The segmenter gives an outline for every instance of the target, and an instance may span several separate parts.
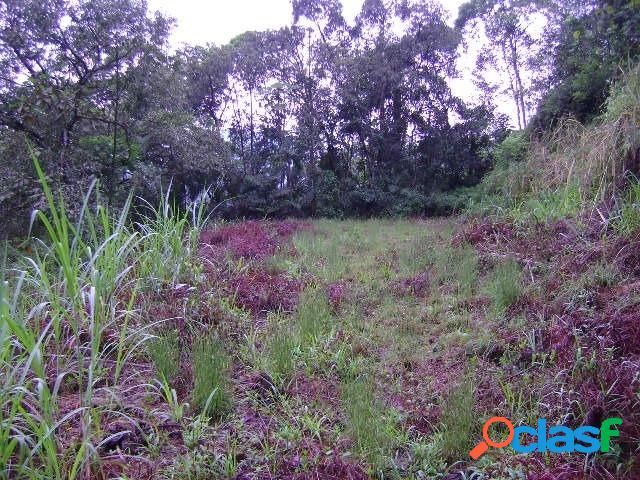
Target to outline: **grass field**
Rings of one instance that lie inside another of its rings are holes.
[[[169,479],[254,478],[399,478],[588,478],[633,477],[637,441],[637,402],[638,342],[628,326],[640,300],[634,256],[617,244],[578,234],[567,222],[531,229],[487,221],[452,219],[412,220],[242,222],[204,229],[186,225],[161,208],[134,232],[104,218],[100,234],[95,228],[95,245],[79,245],[60,210],[49,236],[54,238],[53,248],[40,246],[14,269],[7,269],[2,295],[2,404],[6,413],[0,427],[2,478],[165,478]],[[509,448],[491,452],[473,463],[468,452],[479,440],[482,422],[497,414],[533,426],[539,417],[574,426],[597,413],[621,415],[627,421],[621,445],[585,465],[583,456],[516,455]],[[605,315],[614,345],[579,325]]]

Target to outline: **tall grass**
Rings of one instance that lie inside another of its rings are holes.
[[[286,383],[293,375],[296,365],[295,350],[298,345],[295,331],[291,328],[286,328],[286,326],[279,326],[270,338],[266,346],[265,357],[266,369],[277,384],[282,385]]]
[[[0,478],[76,479],[100,477],[100,448],[105,441],[103,419],[113,415],[135,422],[115,406],[118,402],[96,402],[96,398],[123,398],[117,381],[141,343],[151,336],[147,333],[151,325],[141,325],[134,307],[137,294],[144,286],[138,281],[141,271],[149,275],[153,282],[175,281],[182,265],[187,262],[190,252],[185,238],[194,240],[201,222],[190,226],[186,220],[194,211],[178,214],[169,207],[168,196],[164,196],[160,207],[154,209],[155,217],[144,217],[136,230],[128,222],[132,199],[130,195],[119,215],[115,216],[101,205],[96,185],[92,184],[85,196],[77,218],[71,219],[63,199],[56,198],[38,161],[34,158],[34,164],[45,194],[48,211],[36,211],[32,217],[32,226],[37,222],[43,226],[46,238],[34,240],[34,253],[19,260],[13,268],[2,266],[0,279]],[[203,210],[199,208],[199,220],[203,219]]]
[[[441,421],[441,441],[440,450],[445,458],[451,462],[466,459],[476,437],[479,426],[478,415],[474,408],[474,384],[470,378],[466,378],[452,388],[443,403]]]
[[[384,469],[386,465],[385,457],[394,445],[395,427],[394,420],[385,409],[383,402],[376,394],[372,380],[366,376],[353,379],[342,384],[341,400],[346,414],[346,420],[347,432],[354,442],[355,451],[368,460],[373,471],[377,473]]]
[[[318,288],[307,288],[300,296],[297,308],[298,332],[300,338],[300,342],[304,344],[315,343],[322,333],[326,332],[332,327],[332,314],[326,296],[322,290]]]
[[[458,248],[446,247],[434,250],[435,285],[439,285],[449,283],[455,286],[459,294],[466,296],[471,294],[477,278],[478,270],[478,260],[474,249],[466,245]]]
[[[630,184],[625,196],[621,200],[618,209],[618,214],[614,221],[614,226],[617,232],[624,235],[628,235],[640,230],[640,181],[634,178],[630,182]]]
[[[181,350],[178,337],[178,331],[172,330],[148,342],[148,347],[149,353],[159,375],[161,380],[166,381],[168,384],[175,385],[176,378],[180,370]]]
[[[541,137],[532,136],[524,159],[510,163],[498,162],[493,170],[483,181],[479,188],[480,196],[478,205],[472,205],[471,210],[485,210],[490,202],[508,215],[516,217],[531,215],[537,220],[544,221],[595,209],[601,202],[607,202],[618,197],[629,185],[629,172],[637,173],[640,168],[638,154],[640,147],[640,64],[626,72],[612,88],[603,113],[588,126],[570,118],[562,121],[557,128]]]

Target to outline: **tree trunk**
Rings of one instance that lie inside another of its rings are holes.
[[[513,38],[510,38],[511,57],[512,65],[516,82],[516,87],[518,94],[518,100],[520,107],[520,112],[522,116],[522,127],[525,128],[527,124],[525,101],[524,99],[525,95],[524,90],[521,79],[520,68],[518,62],[518,57],[517,46]]]
[[[506,51],[505,43],[501,43],[501,47],[503,58],[505,64],[506,70],[509,80],[509,90],[510,90],[516,107],[517,113],[517,118],[518,128],[521,129],[523,128],[522,124],[521,115],[521,107],[516,86],[514,84],[514,80],[513,75],[510,69],[511,62],[509,60]]]

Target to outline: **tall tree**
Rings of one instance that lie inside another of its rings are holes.
[[[506,90],[512,97],[517,114],[517,123],[519,128],[526,128],[530,115],[529,108],[531,104],[529,97],[531,93],[530,82],[524,77],[534,53],[534,39],[530,31],[535,22],[537,9],[536,2],[529,0],[473,0],[461,5],[456,23],[457,28],[475,36],[476,39],[481,36],[478,26],[482,25],[487,41],[478,56],[477,68],[485,75],[493,70],[501,74],[501,81],[506,82]]]

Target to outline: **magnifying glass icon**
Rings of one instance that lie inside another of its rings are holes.
[[[483,440],[474,447],[469,453],[472,459],[476,460],[482,456],[487,451],[489,446],[496,448],[502,448],[510,444],[514,436],[514,427],[511,421],[504,417],[493,417],[484,424],[482,431]],[[500,442],[494,442],[489,436],[489,427],[495,423],[502,423],[508,428],[509,433],[506,439]]]

